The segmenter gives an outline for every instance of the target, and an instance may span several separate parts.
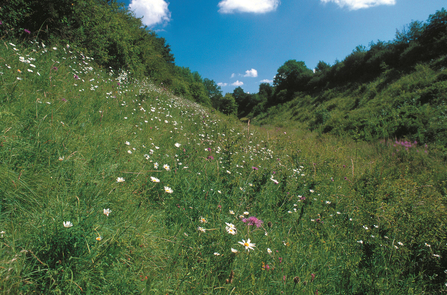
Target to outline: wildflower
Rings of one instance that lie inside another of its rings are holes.
[[[181,144],[179,143],[175,143],[175,145],[177,148],[181,146]]]
[[[0,234],[0,238],[3,238],[3,236],[6,232],[5,231],[1,231]]]
[[[198,231],[201,232],[205,233],[206,231],[207,230],[202,227],[198,227]]]
[[[231,252],[234,253],[238,253],[239,251],[233,248],[231,248]]]
[[[234,235],[237,233],[237,230],[234,225],[230,223],[226,223],[227,227],[226,225],[226,231],[231,234]]]
[[[16,70],[20,73],[22,73],[22,71],[20,69]]]
[[[97,242],[98,241],[101,241],[103,239],[102,236],[100,236],[96,237]]]
[[[25,33],[30,34],[31,32],[29,30],[25,29],[24,30]]]
[[[438,254],[433,254],[433,256],[437,258],[441,258],[442,257]]]
[[[152,182],[157,183],[161,182],[159,181],[161,180],[157,178],[150,176],[152,177],[150,177]]]
[[[425,246],[430,247],[431,247],[431,245],[426,243],[425,242]]]
[[[155,163],[154,164],[154,169],[158,169],[159,165],[157,162]]]
[[[250,251],[251,250],[249,249],[254,250],[255,244],[256,243],[251,243],[249,237],[246,242],[243,238],[242,242],[237,242],[240,244],[245,247],[246,250]]]
[[[220,194],[222,193],[220,190],[216,191]],[[230,214],[231,214],[231,213],[230,212]],[[233,214],[234,214],[234,213],[233,212]]]
[[[242,221],[245,223],[248,223],[248,225],[255,225],[259,228],[263,222],[263,221],[253,216],[252,216],[247,219],[244,218]]]
[[[127,154],[132,154],[132,151],[130,150],[126,151],[129,153]]]
[[[228,170],[225,171],[229,174],[230,174],[232,173]]]
[[[269,248],[267,248],[267,252],[268,254],[272,254],[272,250]]]
[[[118,182],[116,183],[120,183],[125,182],[125,179],[122,177],[117,177],[116,181]]]
[[[170,170],[170,166],[166,164],[164,164],[163,167],[166,171],[169,171]]]
[[[254,170],[258,170],[258,168],[254,166],[251,168]]]
[[[401,242],[399,242],[397,243],[401,246],[403,246],[405,245]]]
[[[129,146],[130,144],[130,142],[126,141],[125,144]]]
[[[63,223],[64,227],[69,228],[73,226],[73,224],[69,221],[64,221]]]
[[[173,193],[173,190],[170,188],[166,186],[165,185],[164,189],[166,193]]]
[[[144,154],[144,158],[145,157],[147,161],[148,159],[149,161],[150,157],[148,154]]]
[[[229,214],[234,215],[235,213],[233,210],[229,210]]]
[[[249,215],[249,213],[250,212],[246,211],[242,213],[245,215]]]
[[[200,217],[200,222],[203,223],[207,223],[207,221],[204,217]]]
[[[63,161],[64,160],[64,156],[58,158],[59,161]]]
[[[363,242],[364,241],[361,240],[357,241],[358,243],[363,244]]]
[[[112,212],[108,207],[107,209],[103,209],[103,214],[105,214],[106,216],[110,216],[108,215]]]
[[[216,256],[220,256],[220,253],[216,252],[214,252],[215,257]]]

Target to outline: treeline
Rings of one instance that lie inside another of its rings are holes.
[[[193,72],[188,68],[176,66],[174,56],[166,40],[147,28],[124,4],[113,0],[5,0],[1,6],[0,11],[0,28],[2,39],[24,41],[34,41],[43,42],[48,45],[55,44],[70,44],[71,48],[75,46],[88,56],[94,58],[96,63],[116,73],[123,71],[129,73],[131,77],[139,79],[147,76],[155,83],[173,91],[174,93],[207,106],[211,106],[211,101],[205,87],[205,81],[197,72]]]
[[[239,117],[255,117],[269,108],[284,103],[304,94],[315,96],[326,90],[349,85],[367,83],[375,79],[385,72],[392,70],[396,76],[412,70],[416,64],[429,61],[432,59],[441,57],[447,54],[447,11],[443,8],[430,16],[426,22],[414,21],[396,33],[395,39],[391,41],[383,41],[371,42],[368,47],[361,45],[357,46],[352,52],[341,61],[336,60],[332,65],[323,61],[319,62],[314,70],[309,69],[303,61],[288,60],[279,68],[273,82],[273,87],[266,83],[260,84],[259,92],[252,94],[244,93],[243,88],[237,87],[232,94],[238,106],[237,113]]]

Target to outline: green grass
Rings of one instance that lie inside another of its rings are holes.
[[[296,294],[375,294],[438,294],[447,291],[446,198],[447,168],[436,145],[387,142],[368,143],[290,128],[246,126],[233,119],[172,95],[151,85],[149,81],[120,81],[95,65],[93,61],[76,50],[62,46],[12,45],[5,42],[1,47],[0,86],[0,173],[0,291],[5,294]],[[263,221],[256,226],[243,221],[252,216]],[[248,252],[241,243],[249,240],[256,245]],[[230,222],[237,229],[234,235],[226,232]],[[104,214],[104,209],[111,209],[110,215]],[[73,227],[63,227],[68,220]]]

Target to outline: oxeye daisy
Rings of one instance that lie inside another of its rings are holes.
[[[203,223],[207,223],[207,221],[204,217],[200,217],[200,222]]]
[[[173,193],[173,190],[169,187],[165,186],[164,189],[166,193]]]
[[[166,164],[164,164],[163,167],[166,171],[169,171],[170,170],[170,166]]]
[[[116,181],[119,183],[125,182],[125,179],[122,177],[117,177]]]
[[[63,223],[64,227],[69,228],[73,226],[73,224],[69,221],[64,221]]]
[[[152,182],[159,183],[160,181],[161,180],[155,177],[151,177],[153,176],[150,177]]]
[[[103,214],[105,214],[106,216],[110,216],[108,215],[112,212],[108,207],[107,209],[103,209]]]
[[[254,250],[255,244],[256,243],[251,243],[249,237],[246,242],[244,239],[240,242],[237,242],[240,244],[245,247],[246,250],[250,251],[251,250],[249,249]]]

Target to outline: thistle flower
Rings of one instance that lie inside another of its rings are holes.
[[[258,228],[262,225],[263,221],[253,216],[252,216],[247,219],[245,217],[242,221],[245,223],[248,223],[248,225],[256,225],[257,228],[258,226]]]

